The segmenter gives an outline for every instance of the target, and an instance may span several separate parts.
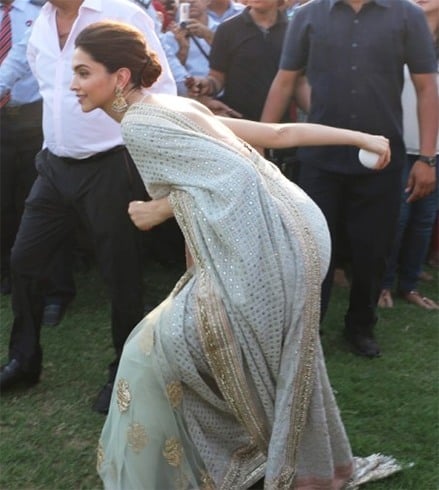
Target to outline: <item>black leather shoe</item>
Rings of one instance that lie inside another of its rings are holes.
[[[42,325],[49,326],[57,326],[62,320],[64,316],[66,309],[66,305],[54,304],[49,304],[44,307],[43,314]]]
[[[96,411],[96,412],[104,414],[108,414],[109,407],[111,399],[113,388],[113,382],[108,382],[100,391],[97,398],[92,407],[92,410]]]
[[[0,378],[0,388],[1,392],[20,386],[27,387],[33,386],[39,382],[41,369],[31,372],[25,371],[17,359],[11,359],[9,362],[1,367]]]
[[[379,345],[371,334],[367,335],[358,333],[359,332],[352,333],[348,331],[345,331],[345,337],[350,345],[352,352],[360,356],[372,358],[380,357],[381,354]]]

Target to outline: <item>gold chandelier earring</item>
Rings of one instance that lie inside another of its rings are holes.
[[[120,87],[116,87],[115,92],[115,98],[112,102],[111,107],[114,112],[121,113],[125,112],[128,108],[128,104],[125,98],[124,98],[122,89]]]

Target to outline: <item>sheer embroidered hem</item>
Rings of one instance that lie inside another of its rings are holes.
[[[415,463],[409,463],[404,465],[400,463],[392,456],[388,456],[378,453],[365,457],[354,457],[355,467],[354,473],[344,490],[357,490],[360,485],[374,481],[386,478],[406,468],[412,467]]]

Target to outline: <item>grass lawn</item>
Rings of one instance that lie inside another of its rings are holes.
[[[15,392],[2,395],[0,419],[0,490],[60,490],[101,488],[95,469],[95,449],[104,417],[91,411],[90,407],[106,376],[106,366],[113,358],[109,322],[109,308],[102,283],[96,272],[77,275],[78,295],[59,327],[43,327],[44,367],[41,383],[26,392]],[[384,354],[381,358],[372,360],[355,357],[348,351],[340,335],[348,290],[339,288],[334,291],[330,310],[324,325],[323,342],[329,373],[355,454],[363,456],[377,452],[394,455],[402,462],[414,462],[415,466],[383,481],[369,484],[365,488],[372,490],[439,490],[438,452],[439,313],[423,311],[398,299],[394,309],[381,311],[377,335]],[[145,303],[153,303],[165,297],[181,272],[177,267],[165,267],[157,263],[150,263],[145,276],[148,294]],[[11,316],[8,297],[1,297],[0,353],[2,360],[6,360]],[[422,292],[438,299],[438,275],[435,282],[422,284]]]

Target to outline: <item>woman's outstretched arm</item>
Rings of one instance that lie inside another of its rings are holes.
[[[218,117],[221,121],[238,136],[252,145],[268,148],[279,148],[305,146],[336,145],[352,145],[379,154],[381,158],[375,168],[379,169],[387,165],[390,160],[390,151],[388,139],[384,137],[356,131],[309,123],[264,123],[232,118]]]

